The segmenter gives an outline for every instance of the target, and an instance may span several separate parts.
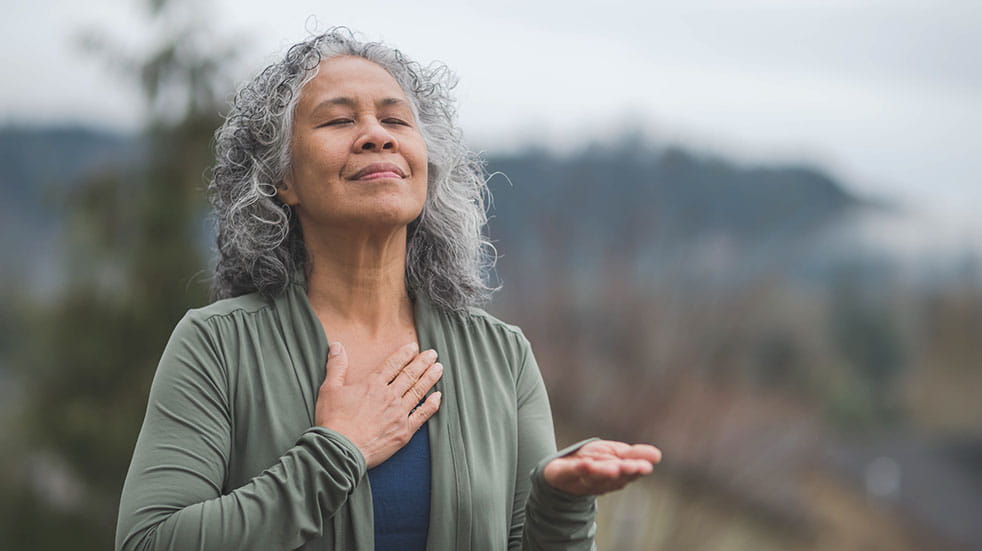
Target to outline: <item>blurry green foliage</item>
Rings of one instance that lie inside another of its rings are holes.
[[[859,267],[846,264],[832,285],[830,303],[829,330],[835,349],[839,351],[849,375],[844,383],[831,393],[831,420],[842,430],[871,428],[899,421],[900,409],[895,390],[895,383],[903,372],[908,354],[898,323],[899,316],[894,296],[876,287],[883,284],[874,277],[867,277]]]
[[[167,2],[150,1],[151,27],[164,37],[144,59],[110,59],[123,77],[139,82],[146,97],[149,114],[144,134],[145,160],[136,168],[119,167],[92,175],[68,196],[70,211],[67,242],[70,273],[62,297],[27,315],[19,354],[15,358],[16,374],[24,389],[17,420],[16,453],[0,456],[5,462],[0,487],[0,535],[10,549],[111,549],[119,494],[146,405],[147,393],[159,355],[172,329],[186,309],[207,302],[206,253],[201,246],[205,176],[212,159],[211,138],[221,120],[217,112],[225,85],[222,69],[230,54],[229,48],[210,48],[203,27],[175,24]],[[104,40],[96,51],[110,52]]]

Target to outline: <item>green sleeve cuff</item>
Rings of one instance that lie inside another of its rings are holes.
[[[538,505],[542,505],[558,512],[581,513],[595,512],[595,506],[596,496],[583,496],[572,494],[551,486],[544,477],[545,466],[551,461],[557,458],[566,456],[574,453],[588,443],[599,439],[597,436],[579,441],[542,459],[531,474],[532,482],[530,493],[530,501],[535,500]]]
[[[363,455],[354,443],[345,436],[334,430],[318,426],[314,426],[307,430],[301,437],[301,441],[308,438],[317,444],[323,449],[325,443],[329,449],[325,451],[327,461],[334,463],[336,467],[342,467],[343,471],[353,477],[353,486],[364,477],[367,472],[367,464]],[[324,465],[325,469],[330,466]]]
[[[544,467],[552,460],[573,453],[587,443],[598,438],[590,438],[563,449],[541,460],[531,474],[531,485],[525,512],[526,516],[525,534],[526,548],[541,550],[586,551],[595,549],[596,521],[596,496],[580,496],[568,493],[553,487],[544,478]]]

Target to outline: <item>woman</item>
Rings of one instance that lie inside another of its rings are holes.
[[[123,490],[116,542],[117,549],[585,549],[593,547],[595,495],[614,490],[651,471],[661,454],[654,447],[591,439],[556,453],[548,399],[528,342],[521,331],[474,307],[491,293],[482,276],[490,264],[482,236],[484,182],[479,161],[461,142],[449,93],[453,82],[444,67],[424,68],[381,44],[359,42],[345,30],[333,30],[297,45],[240,91],[217,139],[217,162],[210,189],[218,220],[217,303],[189,312],[178,325],[163,354],[151,391],[148,409]]]

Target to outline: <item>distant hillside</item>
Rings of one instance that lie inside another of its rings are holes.
[[[660,278],[675,276],[685,282],[711,268],[724,269],[729,281],[737,284],[740,277],[755,278],[761,271],[777,269],[788,272],[800,269],[802,245],[814,240],[840,216],[863,203],[832,178],[816,169],[798,166],[744,166],[719,157],[704,156],[679,148],[652,150],[622,147],[598,146],[568,157],[556,157],[540,152],[490,159],[489,168],[508,176],[491,179],[495,202],[489,233],[505,256],[498,267],[504,281],[526,281],[547,265],[589,278],[613,264],[627,263],[616,267]]]
[[[50,128],[0,127],[0,193],[4,199],[0,203],[0,276],[24,279],[42,287],[56,283],[54,262],[62,236],[61,224],[68,201],[68,192],[85,176],[109,165],[139,162],[139,145],[134,137],[83,127]]]
[[[0,189],[5,197],[21,204],[35,203],[47,190],[59,190],[69,187],[85,174],[107,164],[133,159],[138,149],[135,137],[85,127],[45,128],[21,127],[0,127]]]
[[[800,167],[746,167],[722,158],[703,156],[677,147],[659,150],[597,145],[574,155],[559,157],[540,151],[508,156],[490,156],[488,171],[505,173],[492,179],[494,204],[489,232],[505,256],[500,266],[504,275],[546,258],[574,269],[586,269],[604,259],[621,256],[660,266],[666,257],[686,264],[692,252],[723,237],[728,245],[753,252],[755,245],[766,244],[769,254],[807,236],[859,202],[839,183],[816,169]],[[0,128],[0,190],[6,199],[0,205],[0,258],[9,266],[14,258],[30,257],[21,263],[22,276],[44,272],[56,254],[65,197],[78,180],[107,165],[139,163],[139,139],[94,129],[74,128]]]
[[[597,147],[566,159],[532,152],[521,156],[490,158],[490,168],[509,176],[513,189],[495,180],[496,212],[502,223],[524,225],[522,221],[546,216],[558,222],[574,222],[572,229],[602,230],[618,237],[619,231],[660,232],[663,239],[684,240],[700,233],[725,231],[747,239],[788,225],[803,229],[823,222],[842,209],[859,203],[841,184],[815,169],[795,166],[781,167],[743,167],[725,159],[701,156],[679,148],[624,153],[611,148]]]

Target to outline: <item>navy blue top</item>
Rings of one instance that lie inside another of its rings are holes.
[[[426,546],[430,507],[430,448],[427,422],[414,434],[409,443],[384,462],[367,471],[373,501],[374,517],[375,551],[424,551]]]

